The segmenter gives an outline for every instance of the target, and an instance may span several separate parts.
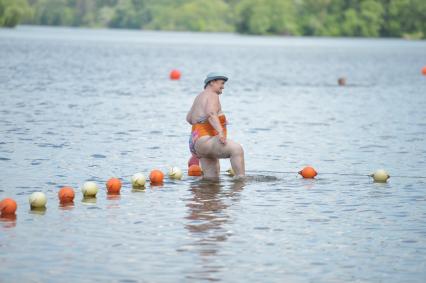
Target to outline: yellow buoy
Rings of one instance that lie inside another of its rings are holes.
[[[181,180],[180,179],[182,178],[183,174],[180,168],[176,167],[171,167],[169,170],[168,174],[171,179]]]
[[[377,182],[383,183],[387,182],[387,181],[390,177],[388,173],[384,170],[382,169],[378,169],[380,170],[376,170],[372,175],[369,176],[373,177],[374,181]]]
[[[229,176],[235,176],[235,173],[233,169],[231,168],[230,168],[226,171]]]
[[[131,180],[132,186],[137,188],[144,187],[146,182],[146,177],[141,173],[135,173],[131,178]]]
[[[83,194],[83,196],[88,197],[96,197],[96,195],[98,191],[98,187],[96,183],[91,181],[90,181],[83,183],[83,186],[81,190]]]
[[[43,208],[46,206],[47,200],[46,195],[42,192],[35,192],[31,194],[29,198],[29,201],[31,208]]]

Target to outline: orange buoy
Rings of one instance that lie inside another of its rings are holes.
[[[298,172],[299,174],[303,176],[303,178],[314,178],[317,174],[316,170],[312,167],[308,166],[306,167],[302,170]]]
[[[422,69],[422,74],[425,75],[426,75],[426,67],[425,65]]]
[[[58,193],[58,197],[60,201],[60,203],[69,203],[73,202],[75,195],[74,190],[70,187],[62,187],[59,191]]]
[[[16,211],[17,208],[17,204],[13,199],[9,198],[4,198],[0,203],[0,213],[2,216],[7,215],[14,215]]]
[[[202,171],[200,166],[193,164],[195,165],[191,165],[188,170],[188,176],[200,176],[202,175]]]
[[[120,180],[117,178],[110,178],[107,182],[106,184],[107,190],[109,194],[120,194],[120,190],[122,185]]]
[[[173,80],[179,80],[181,76],[181,72],[178,70],[175,69],[171,71],[170,74],[170,79]]]
[[[164,176],[163,172],[157,169],[155,169],[151,171],[149,176],[150,182],[151,184],[155,185],[159,185],[163,183]]]
[[[188,168],[192,165],[198,165],[199,167],[199,163],[200,163],[198,158],[196,156],[192,155],[190,159],[188,161]]]

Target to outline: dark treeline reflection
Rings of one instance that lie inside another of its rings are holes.
[[[213,31],[218,32],[236,32],[254,34],[274,34],[330,36],[395,37],[426,38],[426,0],[305,0],[128,0],[0,0],[0,26],[14,26],[19,23],[43,25],[54,25],[121,28],[159,30]]]
[[[234,181],[225,185],[218,181],[201,181],[191,184],[191,190],[192,196],[188,201],[187,206],[189,210],[186,218],[188,221],[185,227],[189,232],[192,240],[191,250],[199,255],[199,265],[189,277],[193,279],[214,280],[220,278],[214,278],[215,274],[223,267],[220,263],[221,248],[221,244],[228,239],[231,235],[228,230],[232,220],[229,214],[228,207],[234,203],[239,201],[240,193],[243,189],[246,181],[240,180]]]

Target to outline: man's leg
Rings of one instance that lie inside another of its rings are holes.
[[[200,161],[203,172],[203,177],[206,178],[217,178],[219,177],[220,167],[219,160],[215,158],[201,158]]]
[[[241,177],[245,176],[245,169],[244,152],[240,144],[233,143],[237,145],[232,145],[231,152],[230,160],[233,171],[234,169],[235,174],[237,177]]]
[[[245,176],[244,150],[240,144],[228,139],[225,145],[220,142],[217,136],[213,137],[203,137],[198,140],[195,146],[197,153],[202,157],[206,157],[206,159],[213,159],[215,160],[219,158],[230,158],[232,167],[237,177],[241,177]],[[204,173],[204,166],[202,161],[201,165]],[[212,163],[209,165],[213,167]],[[219,172],[217,172],[218,177]]]

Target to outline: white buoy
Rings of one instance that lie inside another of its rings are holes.
[[[31,208],[45,208],[47,201],[46,195],[42,192],[35,192],[31,194],[29,198],[29,201]]]
[[[180,179],[182,178],[183,174],[181,169],[177,167],[171,167],[169,170],[168,174],[171,179],[181,180]]]
[[[83,194],[83,196],[88,197],[95,197],[98,191],[98,187],[96,183],[91,181],[89,181],[84,183],[82,188],[81,190]]]
[[[377,182],[383,183],[387,182],[387,181],[390,177],[388,173],[384,170],[383,169],[379,169],[374,172],[375,173],[370,176],[373,177],[374,181]]]
[[[132,186],[137,187],[144,187],[146,182],[146,177],[141,173],[135,173],[131,178],[131,180]]]

